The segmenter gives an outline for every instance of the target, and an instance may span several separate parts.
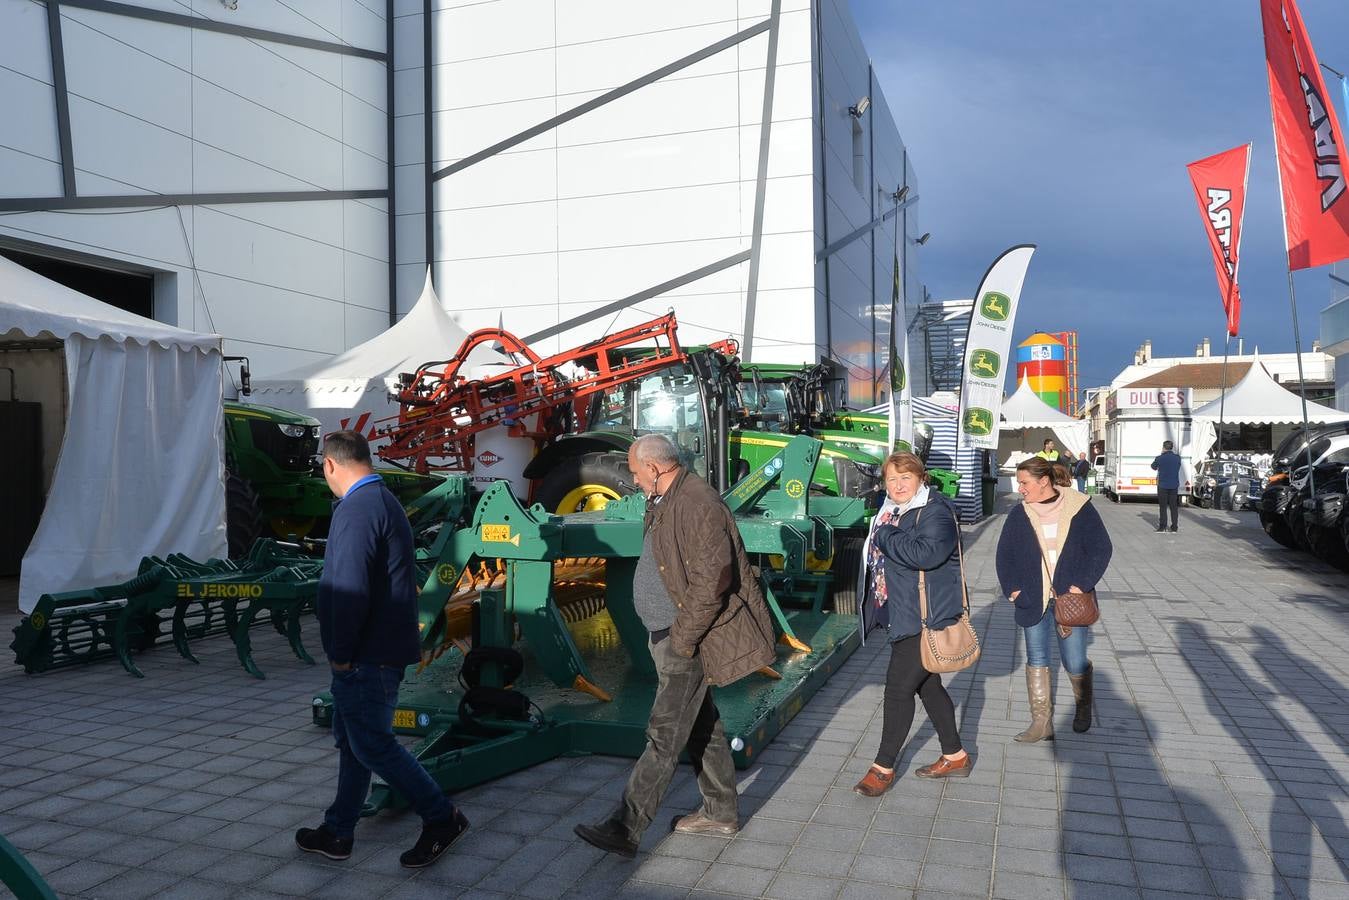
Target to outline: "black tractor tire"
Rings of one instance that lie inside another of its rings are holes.
[[[1268,512],[1261,510],[1259,514],[1262,527],[1266,534],[1281,545],[1290,549],[1297,549],[1298,544],[1284,516],[1277,513]]]
[[[857,593],[858,574],[863,561],[866,541],[865,537],[847,537],[839,540],[831,569],[834,578],[832,596],[833,613],[844,615],[857,615],[859,611],[859,599]]]
[[[636,486],[632,484],[625,454],[614,452],[593,452],[563,459],[542,477],[534,499],[551,513],[564,514],[580,511],[581,506],[576,503],[574,492],[587,486],[594,487],[594,495],[609,499],[624,497],[636,492]],[[590,508],[600,508],[604,504],[591,502]],[[563,509],[564,499],[571,508]]]
[[[247,480],[232,472],[227,474],[226,487],[226,512],[228,555],[230,559],[238,559],[246,556],[256,540],[263,533],[264,521],[259,497]]]
[[[1346,555],[1344,543],[1338,528],[1308,527],[1307,532],[1307,541],[1313,553],[1321,560],[1338,568],[1342,569],[1349,565],[1349,555]]]

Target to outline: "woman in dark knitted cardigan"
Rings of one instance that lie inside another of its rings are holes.
[[[1105,572],[1112,555],[1112,544],[1100,517],[1085,494],[1057,486],[1052,463],[1034,456],[1017,466],[1016,477],[1024,503],[1008,514],[999,540],[996,559],[997,572],[1002,591],[1015,606],[1015,620],[1024,630],[1026,650],[1026,679],[1032,718],[1029,728],[1014,737],[1021,742],[1053,740],[1053,708],[1050,675],[1050,643],[1057,632],[1060,658],[1071,682],[1076,702],[1073,731],[1084,732],[1091,726],[1093,697],[1092,668],[1086,654],[1087,627],[1063,628],[1056,624],[1053,610],[1056,593],[1093,591]]]

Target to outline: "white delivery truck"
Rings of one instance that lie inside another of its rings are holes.
[[[1173,441],[1173,450],[1181,456],[1180,497],[1182,503],[1188,503],[1193,477],[1190,455],[1192,390],[1179,388],[1125,388],[1118,389],[1107,401],[1107,416],[1104,490],[1115,501],[1131,497],[1157,498],[1157,474],[1150,465],[1162,449],[1163,441]]]

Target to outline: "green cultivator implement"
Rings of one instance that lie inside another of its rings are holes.
[[[167,617],[174,646],[182,657],[196,663],[189,641],[223,632],[233,639],[241,665],[256,678],[265,677],[252,658],[250,630],[258,622],[269,621],[280,634],[286,636],[295,655],[305,663],[314,663],[301,642],[300,615],[313,607],[322,564],[267,540],[258,540],[245,558],[231,561],[212,559],[201,563],[179,554],[143,558],[135,577],[120,584],[42,596],[30,614],[15,627],[15,660],[30,674],[116,657],[129,674],[144,677],[131,655],[150,649],[158,640]]]
[[[57,896],[29,861],[11,844],[0,835],[0,884],[7,888],[17,900],[57,900]]]
[[[425,663],[404,681],[395,715],[395,729],[423,738],[414,752],[444,789],[460,789],[570,752],[639,756],[656,680],[646,631],[632,603],[632,576],[643,545],[643,498],[634,496],[611,502],[605,509],[558,517],[538,505],[525,510],[503,482],[494,485],[471,504],[462,479],[450,479],[425,501],[449,517],[421,553],[428,575],[419,599]],[[839,570],[841,586],[809,562],[834,558],[842,545],[855,548],[867,514],[861,499],[814,496],[805,488],[821,453],[819,441],[798,436],[722,495],[737,519],[748,553],[764,562],[765,592],[778,627],[781,650],[776,664],[715,695],[738,765],[748,765],[859,644],[852,596],[855,566]],[[376,785],[366,812],[403,805],[385,784]],[[331,725],[331,698],[319,694],[311,710],[316,724]]]

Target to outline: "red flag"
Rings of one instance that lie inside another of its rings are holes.
[[[1278,163],[1290,270],[1323,265],[1349,258],[1349,199],[1343,166],[1344,141],[1335,111],[1327,93],[1316,56],[1294,0],[1261,0],[1261,7]]]
[[[1249,168],[1251,145],[1247,144],[1192,163],[1187,166],[1213,254],[1217,278],[1227,319],[1227,333],[1232,336],[1238,335],[1240,320],[1240,298],[1238,284],[1238,259]]]

